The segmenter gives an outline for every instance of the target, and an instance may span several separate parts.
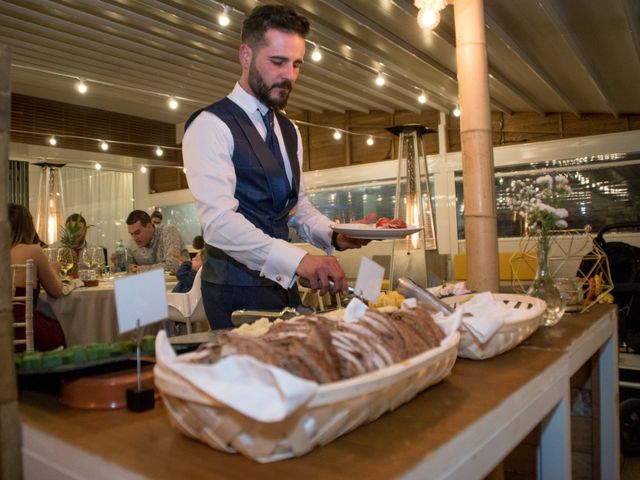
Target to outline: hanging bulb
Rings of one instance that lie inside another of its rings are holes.
[[[182,170],[185,175],[187,172],[186,168],[184,167],[183,166]]]
[[[230,24],[229,11],[229,7],[225,5],[223,11],[223,12],[218,18],[218,22],[221,26],[225,27],[229,25]]]
[[[333,136],[335,140],[340,140],[342,138],[342,134],[339,130],[335,129],[334,132]]]
[[[452,113],[454,117],[460,117],[461,113],[459,106],[456,106]]]
[[[56,140],[55,136],[51,136],[48,140],[48,142],[51,146],[55,146],[57,143],[57,138]]]
[[[88,88],[86,84],[85,83],[83,78],[79,78],[75,85],[76,90],[81,94],[85,94],[88,90]]]
[[[147,167],[143,165],[143,166],[140,167],[140,172],[143,174],[147,173]]]
[[[107,151],[109,148],[109,146],[107,142],[103,140],[100,143],[100,149],[103,151]]]
[[[372,146],[374,144],[374,140],[372,136],[369,136],[366,141],[366,143],[368,146]]]
[[[161,147],[158,146],[155,150],[155,152],[156,156],[161,157],[163,154],[164,153]]]
[[[173,97],[169,97],[168,101],[168,105],[171,110],[175,110],[178,108],[179,104],[177,100]]]
[[[418,23],[421,28],[430,30],[436,27],[439,23],[440,19],[440,15],[439,11],[433,10],[424,7],[419,10],[417,19]]]
[[[315,44],[315,47],[311,56],[312,60],[316,62],[318,62],[321,60],[322,56],[321,50],[317,44]]]
[[[423,90],[419,96],[418,95],[418,100],[420,104],[425,104],[427,100],[426,94],[425,94]]]
[[[375,81],[376,85],[381,86],[383,86],[385,83],[385,79],[381,72],[379,72],[377,77]]]
[[[99,171],[100,169],[101,171],[102,165],[100,163],[96,162],[94,168],[95,166],[95,169]]]

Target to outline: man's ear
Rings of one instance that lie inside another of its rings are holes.
[[[239,60],[241,65],[243,69],[249,69],[251,62],[253,52],[251,47],[247,44],[241,44],[239,50]]]

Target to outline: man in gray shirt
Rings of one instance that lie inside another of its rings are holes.
[[[174,273],[183,261],[189,259],[188,252],[177,228],[171,225],[154,225],[149,215],[141,210],[133,210],[126,219],[128,232],[132,238],[128,248],[128,263],[135,266],[133,270],[144,271],[159,268]]]

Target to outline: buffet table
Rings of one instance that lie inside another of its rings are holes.
[[[139,414],[126,411],[86,411],[70,409],[59,404],[54,396],[24,391],[21,397],[20,410],[23,426],[23,454],[25,478],[152,478],[165,479],[188,478],[228,479],[263,478],[393,478],[483,478],[537,425],[541,425],[541,442],[538,452],[538,478],[571,478],[569,381],[571,374],[596,354],[600,392],[599,428],[602,478],[618,478],[619,452],[617,406],[617,341],[616,306],[595,306],[586,314],[565,316],[557,326],[539,330],[523,345],[491,360],[479,361],[459,359],[454,366],[452,375],[394,411],[300,458],[269,464],[259,464],[241,456],[222,453],[184,436],[170,426],[163,405],[157,404],[154,410]]]
[[[118,340],[120,336],[118,326],[113,281],[101,281],[97,287],[80,287],[58,298],[49,298],[43,291],[37,308],[45,313],[58,319],[65,334],[66,341],[68,346],[83,345],[94,343],[111,342]],[[167,290],[172,289],[176,284],[175,276],[167,275],[165,279]]]

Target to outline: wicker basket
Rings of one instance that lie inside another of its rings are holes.
[[[217,401],[159,362],[154,371],[156,385],[161,393],[173,424],[186,435],[196,438],[214,448],[228,452],[239,452],[259,462],[270,462],[303,455],[317,446],[325,444],[365,423],[373,421],[386,412],[394,409],[413,398],[419,392],[449,375],[455,362],[460,336],[457,330],[443,340],[440,346],[386,368],[350,379],[332,383],[320,385],[315,395],[307,403],[280,422],[269,423],[256,421]]]
[[[482,343],[465,328],[464,323],[460,327],[461,338],[459,345],[458,356],[473,359],[487,359],[498,355],[515,347],[531,335],[539,327],[540,319],[546,307],[546,303],[539,299],[525,295],[511,294],[492,294],[496,299],[501,300],[508,306],[515,309],[526,309],[529,313],[526,317],[511,321],[507,321],[487,342]],[[444,297],[442,301],[455,307],[461,302],[468,299],[471,295],[460,295],[462,296]]]

